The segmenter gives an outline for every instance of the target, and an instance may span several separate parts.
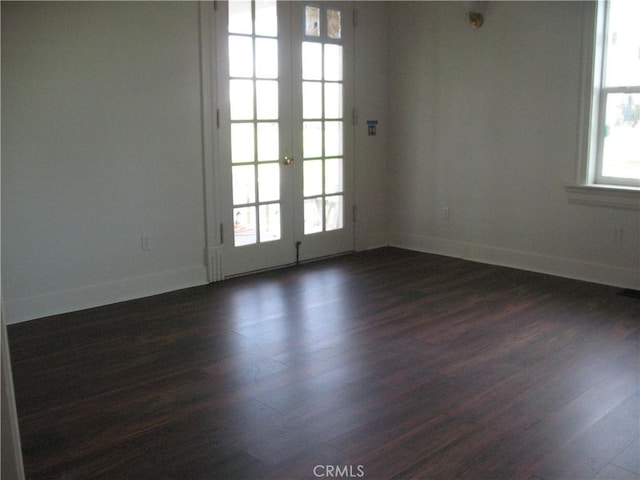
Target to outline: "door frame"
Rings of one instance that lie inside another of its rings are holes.
[[[224,214],[221,210],[221,182],[224,181],[221,170],[224,154],[221,148],[221,128],[224,100],[220,98],[218,45],[221,35],[227,34],[216,26],[220,14],[217,1],[209,2],[198,2],[201,75],[202,124],[202,138],[205,242],[204,257],[209,283],[223,280],[231,275],[225,275],[224,254],[225,242],[233,241],[233,228],[225,228]],[[349,249],[336,249],[328,256],[356,250],[356,224],[355,220],[356,184],[356,140],[357,116],[355,106],[355,25],[351,25],[349,15],[355,14],[355,5],[353,1],[336,0],[325,4],[345,5],[345,20],[350,35],[349,47],[344,49],[343,65],[350,67],[344,69],[344,80],[345,98],[351,99],[349,105],[345,100],[344,111],[344,157],[350,157],[343,171],[345,188],[344,193],[345,204],[344,208],[345,234],[348,238]],[[313,243],[322,242],[327,235],[323,232],[303,239],[305,244],[312,244],[310,249],[301,248],[299,260],[304,261],[314,260],[323,257],[314,255]],[[302,183],[293,181],[293,199],[302,198]],[[293,134],[292,148],[294,152],[302,152],[302,139]],[[290,75],[295,95],[301,92],[302,84]],[[294,238],[298,236],[303,227],[294,225]],[[296,34],[288,24],[285,29],[292,35]],[[292,124],[298,117],[291,111]],[[302,155],[296,168],[302,169]],[[299,207],[293,204],[294,217],[299,215],[294,211]],[[304,5],[303,1],[288,2]]]
[[[219,107],[217,93],[217,54],[216,43],[217,35],[215,10],[217,6],[216,2],[199,2],[199,31],[201,74],[202,128],[202,139],[204,204],[205,248],[203,253],[207,270],[207,279],[209,283],[222,280],[223,276],[222,254],[221,249],[223,242],[223,232],[220,211],[219,192],[216,186],[219,180],[219,154],[217,150],[219,143],[218,115]]]

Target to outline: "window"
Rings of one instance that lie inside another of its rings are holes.
[[[636,0],[608,0],[599,2],[598,6],[594,55],[592,101],[590,125],[590,151],[589,156],[591,175],[587,178],[588,182],[598,185],[611,185],[633,187],[640,187],[640,30],[637,23],[640,16],[640,3]]]
[[[581,106],[579,117],[579,143],[576,174],[573,183],[566,187],[568,198],[571,203],[640,210],[640,32],[635,21],[640,17],[640,3],[636,0],[598,0],[598,2],[583,2],[584,11]]]

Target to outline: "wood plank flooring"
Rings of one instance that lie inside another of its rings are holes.
[[[468,480],[640,479],[640,300],[618,294],[619,289],[421,253],[385,248],[148,298],[9,326],[9,335],[26,470],[28,479],[181,479],[270,480],[329,478]]]

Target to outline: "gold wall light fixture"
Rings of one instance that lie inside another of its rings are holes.
[[[469,12],[468,17],[470,26],[475,29],[479,28],[483,25],[484,21],[484,17],[481,13],[477,12]]]
[[[472,28],[477,29],[481,28],[484,23],[484,16],[487,3],[486,1],[463,1],[462,4],[466,14],[467,14],[468,23]]]

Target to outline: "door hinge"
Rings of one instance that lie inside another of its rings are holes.
[[[352,113],[352,124],[353,126],[357,126],[359,121],[358,110],[355,108],[353,108]]]
[[[353,11],[353,27],[359,26],[358,25],[358,11],[359,10],[355,9]]]
[[[213,7],[214,11],[217,11],[218,9],[218,2],[219,1],[215,0],[213,2]]]
[[[218,109],[216,109],[216,124],[218,129],[222,128],[221,127],[220,110]]]
[[[357,209],[356,205],[353,205],[352,210],[352,222],[355,223],[356,223],[356,213]]]
[[[224,224],[220,222],[219,231],[220,244],[224,244]]]

